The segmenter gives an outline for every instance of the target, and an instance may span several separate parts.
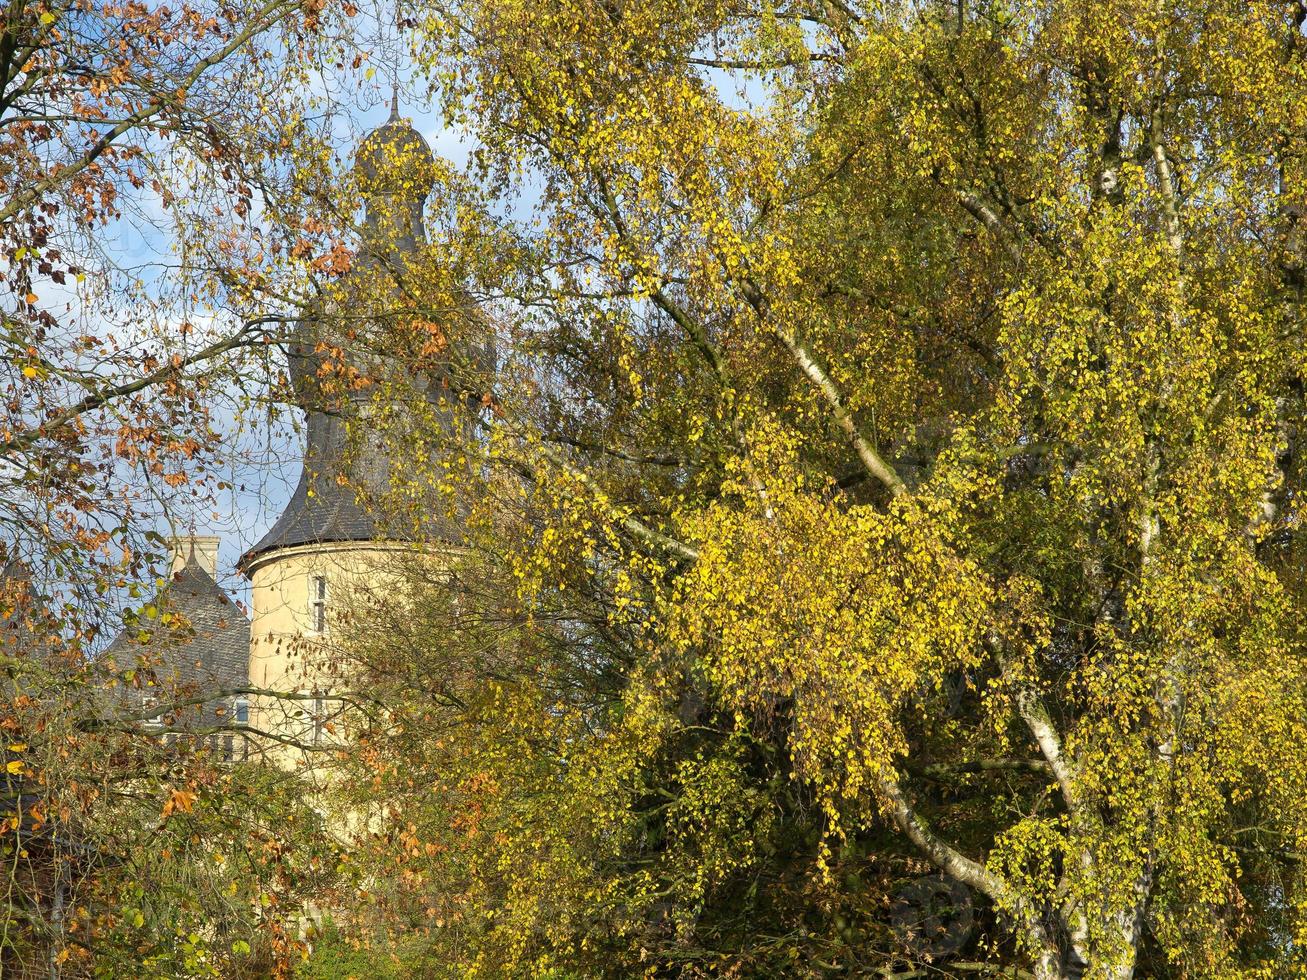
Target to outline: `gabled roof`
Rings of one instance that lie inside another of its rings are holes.
[[[196,694],[249,686],[250,624],[245,615],[206,571],[195,561],[193,553],[155,598],[153,605],[159,610],[158,626],[146,642],[140,642],[135,631],[124,631],[104,652],[122,665],[130,664],[142,656],[148,657],[159,686],[170,692],[188,689]],[[178,620],[162,623],[163,613],[172,613]]]

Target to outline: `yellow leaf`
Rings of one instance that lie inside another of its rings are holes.
[[[162,808],[162,814],[165,818],[175,812],[191,812],[197,795],[192,791],[184,789],[174,789]]]

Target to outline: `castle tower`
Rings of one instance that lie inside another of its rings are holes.
[[[340,706],[328,696],[342,684],[331,659],[329,637],[349,596],[371,589],[383,589],[397,562],[414,552],[414,543],[389,537],[367,505],[368,498],[385,493],[391,476],[386,447],[368,438],[369,390],[339,383],[353,372],[372,376],[390,370],[382,359],[358,349],[369,302],[377,298],[380,282],[394,283],[414,261],[425,241],[422,209],[431,186],[434,160],[430,147],[393,106],[390,119],[362,141],[356,155],[356,174],[366,210],[360,249],[340,300],[319,319],[300,321],[287,351],[296,406],[305,413],[306,439],[301,476],[283,515],[243,557],[240,566],[251,581],[252,614],[249,671],[251,687],[295,694],[296,699],[253,697],[250,723],[253,728],[310,744],[336,741],[332,720]],[[348,302],[351,288],[360,292],[361,304]]]

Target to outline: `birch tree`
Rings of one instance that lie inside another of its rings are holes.
[[[882,911],[900,879],[929,866],[980,896],[991,942],[966,969],[1008,964],[1037,977],[1282,976],[1298,968],[1306,911],[1297,855],[1307,823],[1300,431],[1303,412],[1304,12],[1277,3],[945,3],[430,0],[415,12],[422,55],[448,114],[477,141],[460,219],[430,245],[430,262],[463,268],[502,332],[503,366],[493,386],[466,372],[465,391],[483,394],[478,468],[415,459],[403,478],[466,488],[471,589],[424,642],[411,615],[356,657],[394,687],[399,728],[366,742],[373,772],[393,774],[394,859],[420,865],[407,908],[468,969],[528,975],[552,966],[594,973],[801,975],[895,969]],[[748,913],[749,882],[794,883],[789,912]],[[539,195],[527,217],[488,218],[523,191]],[[474,621],[495,635],[458,646]]]

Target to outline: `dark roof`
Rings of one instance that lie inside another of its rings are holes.
[[[386,478],[384,458],[372,459],[374,473],[350,474],[346,463],[345,422],[340,416],[309,410],[307,414],[307,442],[301,474],[287,507],[274,525],[241,559],[241,566],[246,567],[253,558],[266,551],[312,543],[368,540],[377,535],[375,522],[358,499],[355,482],[343,482],[352,475],[357,479],[361,474],[369,485],[380,486]]]
[[[391,447],[386,438],[364,430],[358,444],[346,447],[346,417],[310,410],[307,414],[307,445],[299,479],[288,504],[278,520],[240,559],[239,567],[248,573],[251,563],[267,552],[309,544],[373,541],[412,541],[414,529],[388,522],[375,505],[383,501],[391,486]],[[417,533],[418,538],[458,545],[463,541],[463,516],[448,513],[441,505],[429,508]]]
[[[400,117],[397,102],[393,102],[390,116],[384,124],[363,138],[356,153],[355,166],[361,188],[365,194],[391,194],[402,197],[424,198],[431,189],[435,158],[429,145],[407,120]]]
[[[153,600],[159,617],[142,621],[158,625],[144,644],[137,638],[141,630],[129,630],[119,635],[104,653],[124,666],[146,656],[159,686],[168,692],[201,694],[211,691],[249,686],[250,621],[192,556]],[[146,696],[146,692],[136,687],[129,694],[134,700]],[[180,619],[164,624],[161,617],[167,612]]]
[[[42,627],[49,628],[48,613],[42,597],[35,591],[30,568],[21,559],[13,558],[0,569],[0,647],[7,655],[20,654],[44,658],[50,651],[49,635],[42,633]]]

